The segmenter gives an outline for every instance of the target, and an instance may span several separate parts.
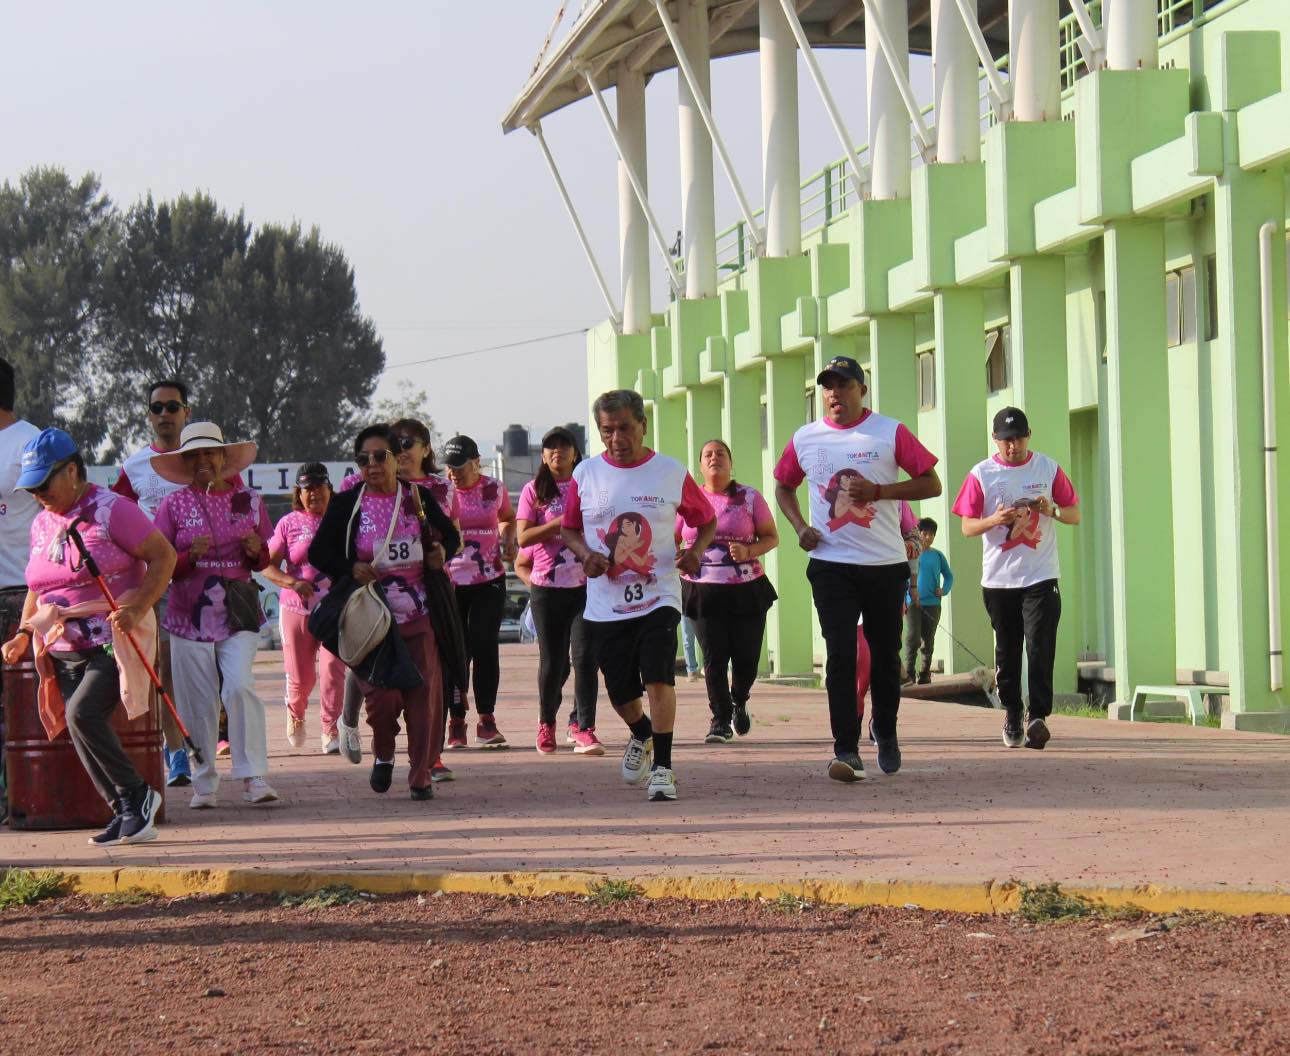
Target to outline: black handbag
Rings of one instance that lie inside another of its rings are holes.
[[[224,578],[226,617],[229,630],[233,633],[249,631],[259,633],[263,617],[260,605],[259,595],[262,588],[253,580],[245,580]]]

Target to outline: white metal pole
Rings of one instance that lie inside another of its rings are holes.
[[[760,251],[762,244],[761,230],[752,214],[752,209],[729,154],[707,100],[709,94],[700,82],[670,15],[668,15],[666,0],[653,0],[658,9],[658,16],[676,55],[676,64],[690,91],[690,98],[703,121],[703,125],[706,129],[728,178],[740,211],[756,246]],[[716,225],[716,210],[713,209],[713,229]]]
[[[978,86],[978,66],[971,39],[954,0],[932,0],[931,13],[936,160],[943,163],[977,162],[981,160],[981,140]],[[965,0],[975,17],[978,0]]]
[[[677,58],[678,82],[679,157],[681,181],[682,251],[686,298],[697,299],[716,296],[716,221],[713,158],[713,142],[717,138],[708,105],[711,93],[710,54],[708,35],[707,0],[679,0],[680,31],[672,23],[665,5],[659,0],[659,14]]]
[[[1261,328],[1263,414],[1265,474],[1265,522],[1268,586],[1269,648],[1269,683],[1271,691],[1276,692],[1283,688],[1283,663],[1281,622],[1279,553],[1280,539],[1278,513],[1276,404],[1276,347],[1275,336],[1277,324],[1273,291],[1273,250],[1274,238],[1279,245],[1284,239],[1280,223],[1267,222],[1260,229]]]
[[[1097,61],[1104,55],[1104,31],[1094,24],[1091,12],[1084,0],[1069,0],[1071,10],[1080,28],[1082,38],[1080,47],[1090,68],[1096,68]],[[1155,0],[1146,0],[1154,5]],[[1107,23],[1104,17],[1103,26]]]
[[[646,180],[647,136],[644,74],[619,67],[616,95],[619,133],[625,155],[618,162],[619,237],[624,331],[629,334],[647,334],[652,324],[649,231],[648,220],[634,190],[627,168],[629,161]]]
[[[846,153],[851,166],[850,177],[857,200],[865,197],[866,191],[861,164],[853,140],[848,132],[832,93],[825,79],[791,0],[779,0],[779,6],[797,43],[809,73],[818,90],[830,121]],[[763,123],[767,119],[763,110]],[[794,180],[800,180],[800,176],[795,175]]]
[[[670,246],[649,203],[645,186],[636,166],[626,156],[622,140],[599,87],[589,71],[583,71],[583,75],[590,89],[622,163],[622,168],[645,215],[657,247],[661,254],[674,291],[679,295],[683,289],[683,285],[672,259]]]
[[[865,18],[869,149],[871,172],[871,196],[875,199],[909,198],[910,193],[911,165],[909,120],[897,81],[908,77],[908,14],[906,0],[865,0]],[[883,25],[888,32],[890,48],[885,48],[879,43],[883,32],[878,25]]]
[[[1103,8],[1103,30],[1105,34],[1106,57],[1108,66],[1113,69],[1157,68],[1158,62],[1157,0],[1105,0]]]
[[[907,112],[909,121],[913,124],[920,148],[920,156],[930,161],[933,145],[931,136],[909,80],[908,71],[908,0],[865,0],[866,50],[871,49],[870,30],[876,36],[888,68],[893,74],[892,81]]]
[[[956,0],[956,4],[989,86],[989,92],[992,99],[997,117],[1001,121],[1009,119],[1011,115],[1010,99],[1011,95],[1010,86],[1002,79],[976,17],[976,7],[968,0]]]
[[[593,272],[595,279],[608,308],[612,324],[617,332],[622,333],[622,316],[615,303],[609,287],[574,205],[551,152],[544,138],[540,123],[529,127],[538,143],[574,227],[577,236]]]
[[[1058,0],[1009,0],[1009,26],[1010,48],[1009,66],[1013,119],[1024,121],[1060,120],[1060,89]]]
[[[766,252],[768,256],[779,257],[801,254],[801,220],[799,110],[797,67],[797,47],[792,31],[778,0],[760,0],[759,15],[762,138]]]

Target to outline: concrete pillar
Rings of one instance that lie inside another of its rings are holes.
[[[764,201],[766,232],[766,255],[772,257],[793,256],[801,253],[800,156],[796,41],[778,0],[759,0],[762,142]]]
[[[875,199],[908,198],[910,193],[912,144],[910,136],[910,118],[896,84],[896,76],[908,77],[908,0],[866,0],[867,16],[880,18],[900,62],[899,69],[893,72],[879,44],[876,32],[867,32],[865,44],[867,77],[868,133],[871,174],[871,197]]]
[[[1113,634],[1117,703],[1127,705],[1136,684],[1172,684],[1176,678],[1175,606],[1170,431],[1167,411],[1169,386],[1164,288],[1164,223],[1157,220],[1111,220],[1104,233],[1107,346],[1105,410],[1107,414]]]
[[[978,76],[978,59],[955,0],[932,0],[933,101],[936,136],[936,161],[943,163],[979,162],[981,158],[981,142]],[[977,0],[966,0],[974,15],[977,9]]]
[[[1106,61],[1109,68],[1118,70],[1155,69],[1158,64],[1157,0],[1104,0],[1102,22],[1106,35]]]
[[[1009,81],[1013,92],[1012,105],[1014,119],[1021,121],[1056,120],[1060,118],[1060,85],[1058,0],[1009,0]]]
[[[699,460],[703,445],[713,438],[725,439],[722,428],[723,421],[722,408],[722,389],[715,385],[696,385],[688,387],[686,425],[688,442],[687,465],[695,479],[701,481]]]
[[[685,271],[685,297],[692,299],[715,297],[717,288],[716,253],[716,222],[712,141],[688,82],[678,69],[678,82],[682,223],[682,249]],[[707,0],[682,0],[678,5],[678,32],[705,102],[711,104],[710,51]]]
[[[917,363],[915,353],[914,315],[880,314],[872,317],[869,326],[870,358],[871,369],[869,374],[870,404],[875,411],[910,425],[917,421]]]
[[[624,334],[646,334],[651,324],[649,254],[650,250],[650,232],[645,214],[635,194],[624,163],[618,163],[618,187],[623,316]],[[617,123],[624,150],[643,183],[647,183],[645,74],[619,67],[616,93]]]

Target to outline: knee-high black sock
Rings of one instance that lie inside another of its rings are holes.
[[[654,765],[670,769],[672,764],[671,758],[673,738],[673,732],[664,733],[657,732],[653,733]]]

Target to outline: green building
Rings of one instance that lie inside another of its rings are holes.
[[[964,672],[992,653],[991,631],[977,590],[982,542],[963,538],[949,509],[968,468],[991,452],[989,420],[1001,405],[1022,405],[1035,429],[1034,445],[1064,465],[1082,496],[1084,524],[1059,533],[1065,599],[1055,688],[1072,693],[1080,673],[1112,683],[1111,716],[1126,716],[1135,687],[1194,683],[1223,688],[1224,725],[1290,731],[1282,671],[1290,479],[1275,436],[1289,427],[1286,184],[1290,150],[1290,6],[1283,0],[741,0],[589,0],[565,39],[548,49],[505,119],[505,128],[533,130],[564,193],[539,122],[580,99],[600,110],[619,153],[620,286],[612,289],[583,238],[610,317],[588,337],[588,391],[634,386],[649,400],[653,445],[696,468],[699,443],[716,434],[732,443],[740,479],[770,491],[770,471],[793,431],[816,413],[814,377],[822,361],[844,353],[867,365],[873,407],[906,422],[939,457],[944,495],[918,505],[942,524],[939,540],[959,579],[944,616],[938,655],[947,672]],[[650,75],[679,66],[683,224],[681,246],[669,246],[648,204],[644,95]],[[760,53],[763,172],[734,172],[707,103],[712,60],[747,51]],[[769,564],[780,599],[768,631],[768,664],[780,676],[810,673],[821,652],[800,552],[789,533]],[[813,54],[819,47],[852,48],[866,72],[870,145],[856,149]],[[829,110],[843,159],[804,180],[798,164],[798,97]],[[907,79],[910,52],[932,56],[933,105],[920,109]],[[742,215],[733,227],[717,230],[712,202],[716,175],[731,181]],[[650,255],[664,255],[670,290],[650,291]],[[754,209],[743,183],[761,181],[762,207]]]

